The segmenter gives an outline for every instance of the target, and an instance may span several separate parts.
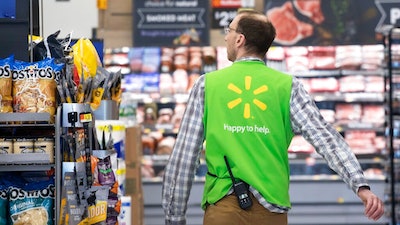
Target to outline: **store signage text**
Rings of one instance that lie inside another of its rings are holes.
[[[237,8],[214,8],[213,11],[213,19],[212,28],[222,28],[228,26],[229,24],[237,14]]]
[[[209,28],[208,1],[192,0],[138,0],[133,4],[134,36],[134,46],[159,46],[182,45],[209,45]]]
[[[161,9],[155,8],[157,9],[138,9],[138,14],[140,18],[137,26],[141,29],[158,28],[182,28],[182,26],[193,28],[203,28],[205,25],[202,17],[205,13],[204,9],[199,8],[191,9],[183,9],[179,8],[175,9]]]
[[[144,5],[146,7],[197,7],[198,5],[198,1],[196,0],[192,1],[162,1],[158,2],[152,1],[146,1]]]
[[[400,20],[400,8],[392,8],[390,11],[390,22],[391,24],[395,24],[399,22],[396,21]]]
[[[246,7],[251,8],[255,6],[255,0],[212,0],[212,7],[215,8],[229,8],[227,7],[233,8]]]
[[[375,3],[378,9],[381,14],[381,17],[376,27],[376,31],[380,31],[381,27],[385,25],[396,25],[394,24],[400,25],[400,12],[399,1],[397,0],[376,0]]]

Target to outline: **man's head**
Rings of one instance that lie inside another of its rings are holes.
[[[246,56],[251,56],[263,58],[271,45],[276,35],[275,29],[271,22],[268,19],[266,15],[253,10],[241,10],[226,29],[225,31],[226,33],[225,40],[227,44],[228,58],[231,62],[241,57]]]

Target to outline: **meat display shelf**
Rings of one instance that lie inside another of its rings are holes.
[[[378,70],[318,70],[300,71],[286,72],[288,73],[294,75],[292,76],[308,78],[309,77],[323,77],[342,76],[355,75],[372,76],[376,76],[376,75],[380,76],[384,76],[385,72],[381,69],[376,69]]]
[[[294,75],[292,76],[301,77],[325,77],[325,76],[329,77],[336,76],[340,76],[341,74],[341,70],[311,70],[307,71],[296,71],[286,72],[288,73]]]
[[[154,102],[161,103],[183,103],[187,102],[189,95],[190,94],[184,93],[167,94],[153,93],[133,93],[135,94],[128,96],[129,100],[138,102],[143,103],[150,103]]]
[[[350,123],[342,124],[334,124],[334,126],[339,132],[351,130],[371,130],[382,133],[385,131],[383,124],[366,122],[348,122]]]
[[[375,70],[341,70],[341,75],[345,76],[350,75],[354,75],[354,74],[366,76],[373,76],[378,75],[383,76],[385,75],[385,71],[382,69],[379,69]]]
[[[328,92],[324,93],[311,93],[311,94],[316,102],[325,101],[346,102],[374,102],[383,103],[384,99],[384,94],[382,93],[377,93],[371,92],[369,93],[365,92],[343,93],[339,92],[331,93]]]

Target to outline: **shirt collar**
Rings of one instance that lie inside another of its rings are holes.
[[[248,57],[242,57],[240,58],[235,60],[234,62],[249,61],[257,61],[265,63],[265,61],[259,58],[251,56],[246,56]]]

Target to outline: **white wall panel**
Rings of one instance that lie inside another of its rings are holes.
[[[97,0],[66,0],[62,1],[58,0],[42,0],[41,14],[42,36],[46,37],[51,34],[58,30],[62,30],[59,36],[61,38],[65,37],[68,33],[72,32],[72,38],[77,39],[83,37],[92,38],[92,29],[97,28],[98,24],[98,17]]]

